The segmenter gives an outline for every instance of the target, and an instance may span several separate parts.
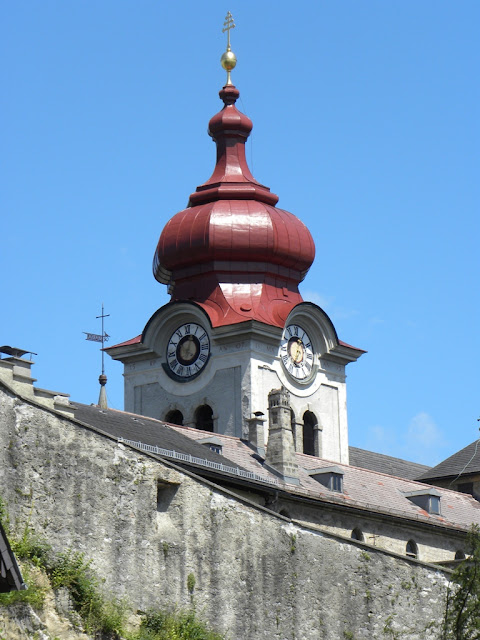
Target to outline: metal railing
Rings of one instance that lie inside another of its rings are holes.
[[[243,470],[237,467],[228,466],[221,463],[211,461],[203,458],[199,458],[188,454],[178,452],[174,450],[170,450],[136,441],[126,439],[119,437],[118,442],[134,446],[144,451],[155,454],[198,465],[217,470],[224,473],[265,483],[278,485],[278,480],[261,476],[253,472]]]

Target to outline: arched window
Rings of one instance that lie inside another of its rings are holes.
[[[464,560],[465,558],[465,553],[461,550],[457,550],[455,554],[455,560]]]
[[[168,412],[165,417],[165,422],[176,425],[183,426],[183,416],[182,412],[176,409]]]
[[[303,453],[314,456],[316,455],[315,448],[315,429],[317,425],[317,420],[315,414],[310,411],[306,411],[303,416]]]
[[[214,431],[213,416],[213,412],[212,408],[208,405],[201,405],[196,409],[195,414],[195,427],[198,429],[212,432]]]
[[[406,555],[413,558],[417,558],[418,556],[418,549],[417,545],[414,540],[410,540],[407,542],[406,549]]]
[[[364,539],[364,536],[362,531],[357,527],[352,530],[351,537],[353,540],[362,541],[363,543]]]

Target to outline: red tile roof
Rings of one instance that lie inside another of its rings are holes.
[[[140,343],[141,341],[142,334],[141,334],[132,339],[113,345],[104,350],[107,350],[112,349],[116,347],[130,345]]]
[[[335,462],[334,464],[342,470],[344,475],[343,483],[344,493],[339,493],[326,488],[308,474],[308,470],[332,466],[332,461],[296,453],[299,470],[300,485],[285,484],[283,488],[291,494],[343,504],[380,513],[467,530],[473,522],[480,524],[480,503],[470,496],[446,489],[438,488],[441,495],[441,515],[430,514],[410,501],[404,494],[424,488],[427,492],[432,489],[431,485],[374,471]],[[272,479],[278,477],[253,457],[253,450],[239,438],[199,430],[192,428],[169,425],[170,428],[194,440],[198,440],[213,435],[222,442],[222,455],[244,469]]]

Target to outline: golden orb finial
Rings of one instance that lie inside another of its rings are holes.
[[[230,44],[230,30],[236,26],[233,20],[233,17],[230,11],[228,11],[225,19],[224,26],[221,33],[227,32],[227,47],[226,51],[222,54],[221,59],[221,64],[223,68],[227,71],[227,80],[226,85],[232,85],[231,78],[231,71],[236,65],[237,60],[235,54],[232,52]]]

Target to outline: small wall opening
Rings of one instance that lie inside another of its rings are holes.
[[[455,560],[464,560],[466,556],[465,557],[465,553],[461,550],[457,550],[455,554]]]
[[[281,515],[287,518],[291,519],[291,516],[287,509],[283,508],[282,508],[279,513]]]
[[[214,430],[213,416],[213,412],[212,408],[208,405],[201,405],[196,409],[195,414],[195,428],[203,430],[213,432]]]
[[[165,422],[176,425],[183,426],[183,419],[184,421],[183,415],[181,411],[176,409],[177,410],[172,410],[167,413],[165,417]]]
[[[417,558],[418,556],[418,549],[417,545],[414,540],[410,540],[407,542],[406,549],[406,554],[408,557]]]
[[[161,480],[157,480],[157,512],[166,512],[174,498],[178,490],[179,486],[178,484],[167,483]]]
[[[314,413],[310,411],[306,411],[303,416],[303,453],[313,456],[315,455],[315,429],[318,423],[316,417]]]
[[[354,540],[361,541],[363,542],[364,540],[364,536],[362,530],[357,527],[352,530],[351,537]]]

